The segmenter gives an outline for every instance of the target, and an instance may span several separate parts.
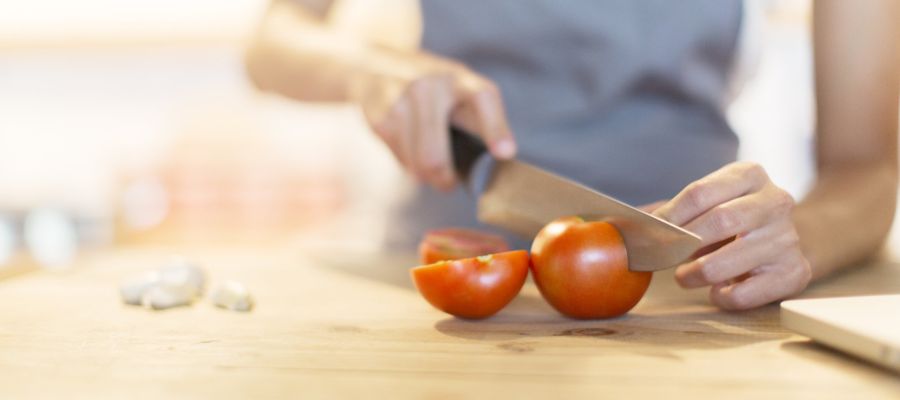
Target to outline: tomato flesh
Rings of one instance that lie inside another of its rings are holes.
[[[511,301],[520,291],[526,279],[530,264],[530,258],[526,250],[512,251],[458,260],[442,261],[437,263],[416,267],[411,270],[411,277],[418,290],[427,301],[436,308],[447,313],[461,318],[476,319],[486,318],[497,313]]]
[[[474,257],[481,255],[504,252],[509,250],[509,246],[503,237],[485,232],[464,228],[446,228],[427,232],[419,246],[419,253],[421,264],[431,264],[443,261]]]
[[[532,244],[532,268],[533,278],[542,296],[559,312],[569,317],[581,319],[610,318],[625,314],[637,304],[646,292],[652,276],[652,272],[633,272],[628,269],[628,258],[622,237],[611,223],[599,221],[585,221],[578,217],[565,217],[554,221],[544,227],[538,234]]]

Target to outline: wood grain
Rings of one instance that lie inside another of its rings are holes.
[[[608,321],[571,321],[552,312],[530,282],[516,301],[494,318],[479,322],[456,320],[430,308],[411,287],[406,270],[415,260],[410,256],[390,256],[338,247],[317,250],[275,246],[267,248],[194,249],[185,255],[204,264],[213,281],[231,279],[245,282],[258,300],[253,313],[237,313],[216,309],[205,300],[191,307],[154,312],[120,303],[116,284],[130,274],[158,266],[170,256],[165,248],[132,248],[87,255],[76,269],[63,273],[38,272],[0,282],[0,398],[110,398],[392,398],[454,399],[459,398],[599,398],[621,395],[631,398],[838,398],[895,399],[900,397],[900,377],[813,344],[781,328],[775,305],[746,313],[723,313],[707,305],[704,291],[682,291],[672,283],[671,271],[656,274],[647,298],[628,316]],[[880,261],[810,289],[809,296],[900,292],[900,265],[889,261]]]

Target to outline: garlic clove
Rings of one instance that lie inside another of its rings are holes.
[[[187,285],[194,291],[193,297],[198,297],[202,296],[206,283],[206,276],[204,271],[195,265],[184,261],[178,261],[162,268],[159,271],[161,281],[168,285],[176,286]]]
[[[160,282],[148,289],[142,296],[141,303],[145,308],[156,310],[162,310],[176,307],[189,305],[194,301],[196,293],[193,287],[185,284],[179,285],[170,285]]]
[[[159,282],[160,278],[160,274],[155,271],[151,271],[140,275],[134,278],[124,281],[120,286],[120,292],[123,302],[132,305],[141,305],[143,295],[146,291]]]
[[[218,307],[241,312],[251,311],[254,306],[254,300],[245,286],[237,282],[231,281],[227,281],[218,285],[212,290],[211,301]]]

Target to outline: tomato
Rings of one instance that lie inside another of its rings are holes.
[[[420,261],[424,264],[432,264],[441,261],[475,257],[480,255],[504,252],[509,250],[509,246],[501,236],[475,230],[462,228],[447,228],[427,232],[419,247]]]
[[[580,319],[607,318],[618,316],[627,312],[637,304],[647,290],[652,276],[652,272],[633,272],[628,269],[627,254],[622,237],[614,226],[606,222],[597,221],[587,222],[578,217],[564,217],[556,220],[545,226],[538,234],[532,244],[532,265],[533,277],[542,295],[556,310],[567,316]]]
[[[438,309],[455,316],[470,319],[479,319],[488,317],[498,312],[516,296],[522,287],[528,274],[530,258],[526,250],[513,251],[458,260],[447,261],[416,267],[411,270],[411,275],[417,289],[428,302]]]

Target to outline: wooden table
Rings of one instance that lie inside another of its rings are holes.
[[[432,309],[413,289],[406,273],[414,258],[408,255],[386,256],[338,245],[314,250],[280,246],[239,249],[195,249],[186,255],[204,264],[213,281],[234,278],[250,286],[259,306],[249,314],[216,309],[205,300],[191,307],[155,312],[121,304],[116,285],[126,276],[161,265],[170,249],[154,248],[117,249],[87,256],[75,269],[65,272],[38,272],[0,281],[0,398],[113,398],[393,398],[533,398],[538,399],[603,398],[759,398],[861,399],[900,398],[900,377],[824,348],[781,328],[776,305],[745,313],[723,313],[707,305],[704,291],[682,291],[673,284],[670,271],[656,274],[647,297],[629,315],[615,320],[586,322],[568,320],[551,311],[530,282],[517,299],[497,317],[479,322],[457,320]],[[806,296],[900,292],[900,264],[883,260],[813,287]]]

